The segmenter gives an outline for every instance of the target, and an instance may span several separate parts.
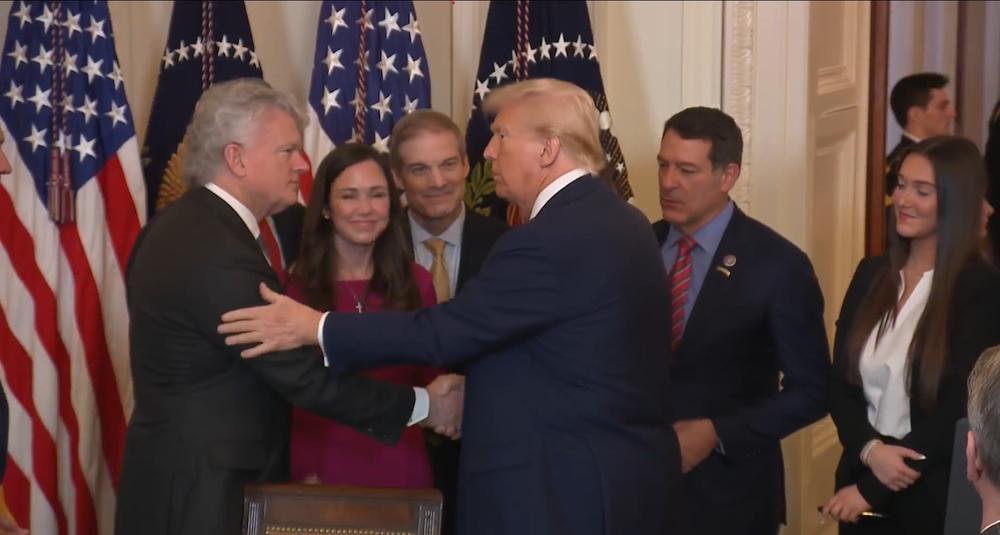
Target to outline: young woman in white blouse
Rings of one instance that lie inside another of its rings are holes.
[[[898,185],[892,194],[895,231],[891,237],[887,255],[863,260],[857,268],[837,320],[830,410],[844,449],[836,474],[836,492],[822,511],[841,522],[841,534],[942,534],[954,425],[964,415],[967,377],[976,358],[985,348],[1000,343],[1000,277],[980,254],[982,233],[992,209],[985,201],[986,181],[982,158],[972,141],[944,135],[915,144],[901,163]]]

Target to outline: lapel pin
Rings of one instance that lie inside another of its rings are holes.
[[[736,264],[736,258],[733,254],[728,254],[723,257],[722,262],[725,267],[730,268],[734,267]]]
[[[730,277],[731,273],[732,272],[728,269],[722,266],[716,266],[716,268],[715,269],[726,277]]]

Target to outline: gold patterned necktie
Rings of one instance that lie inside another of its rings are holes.
[[[430,270],[437,300],[438,303],[442,303],[450,299],[451,295],[450,284],[450,279],[444,255],[445,241],[439,238],[431,238],[424,241],[424,245],[429,251],[433,253],[433,259]]]

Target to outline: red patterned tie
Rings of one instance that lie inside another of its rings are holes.
[[[692,250],[697,244],[691,237],[684,236],[677,242],[678,254],[669,275],[672,314],[671,321],[671,350],[676,351],[679,345],[684,328],[685,318],[684,306],[688,298],[688,290],[690,286],[692,271]]]

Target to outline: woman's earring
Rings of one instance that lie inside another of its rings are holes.
[[[327,210],[323,210],[322,215],[323,219],[329,220],[330,219],[330,215],[328,211]]]

